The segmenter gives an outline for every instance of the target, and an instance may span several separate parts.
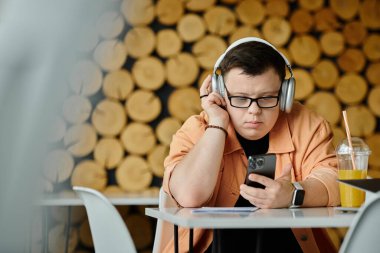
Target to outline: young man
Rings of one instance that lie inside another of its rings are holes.
[[[292,108],[279,108],[283,98],[286,60],[273,46],[262,40],[253,38],[244,40],[229,48],[215,68],[221,71],[222,84],[225,89],[224,94],[211,89],[211,76],[207,77],[200,88],[200,92],[203,111],[200,115],[190,117],[173,137],[169,155],[165,161],[164,189],[180,207],[221,206],[245,206],[254,205],[260,208],[288,208],[292,203],[295,188],[292,182],[299,182],[298,186],[302,187],[305,194],[302,200],[297,204],[305,207],[338,205],[340,201],[337,180],[336,160],[332,144],[332,133],[327,122],[298,103],[294,104]],[[194,230],[194,248],[196,252],[211,252],[212,243],[214,243],[213,251],[226,252],[253,252],[260,243],[262,252],[270,252],[274,249],[271,240],[275,239],[286,253],[317,248],[311,230],[305,229],[252,230],[221,230],[216,237],[208,230]],[[275,180],[255,174],[249,175],[249,180],[265,185],[264,189],[252,187],[244,184],[247,171],[247,156],[269,153],[276,154]],[[180,229],[180,246],[187,245],[187,230]],[[172,251],[173,243],[168,244],[165,251]],[[221,249],[214,245],[222,245]]]

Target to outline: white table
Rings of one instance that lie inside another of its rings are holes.
[[[65,250],[64,252],[68,253],[68,243],[70,231],[71,213],[71,207],[76,206],[83,206],[84,204],[82,200],[77,196],[75,192],[71,191],[65,191],[60,193],[56,193],[44,194],[40,200],[38,201],[38,205],[45,207],[60,206],[66,206],[68,209],[68,215],[67,222],[68,226],[66,227]],[[159,201],[158,197],[159,195],[159,191],[148,191],[137,193],[120,193],[104,194],[112,204],[116,206],[131,205],[158,205]],[[44,227],[44,233],[46,240],[44,244],[44,252],[47,252],[47,241],[48,236],[47,232],[48,228],[48,223],[47,214],[45,214]]]
[[[159,201],[158,202],[159,191],[145,191],[147,192],[135,193],[120,193],[104,194],[110,202],[114,205],[158,205]],[[66,192],[56,193],[44,194],[38,204],[42,206],[69,206],[67,207],[76,206],[83,206],[83,201],[72,191],[64,191]]]
[[[325,207],[321,208],[309,208],[287,209],[260,209],[254,212],[248,213],[192,213],[192,208],[168,208],[159,210],[158,208],[145,208],[145,215],[166,221],[170,223],[174,224],[175,251],[178,252],[178,226],[184,227],[190,229],[189,243],[190,247],[189,251],[192,252],[193,236],[193,228],[199,228],[214,229],[223,228],[227,229],[242,228],[316,228],[339,227],[349,227],[356,213],[352,212],[344,212],[336,210],[331,207]]]

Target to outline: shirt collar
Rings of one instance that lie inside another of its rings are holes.
[[[290,130],[287,114],[281,111],[278,119],[275,125],[271,131],[270,132],[270,139],[268,153],[286,153],[293,152],[295,149],[292,138]]]

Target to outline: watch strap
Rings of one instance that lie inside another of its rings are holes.
[[[299,182],[292,182],[292,183],[296,190],[304,190],[302,186]]]

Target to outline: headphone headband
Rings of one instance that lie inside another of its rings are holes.
[[[220,68],[220,64],[228,52],[235,47],[241,44],[249,42],[257,42],[265,44],[269,46],[275,50],[284,60],[286,65],[289,70],[291,76],[287,80],[286,78],[282,81],[281,85],[280,106],[280,110],[287,112],[290,112],[292,107],[294,97],[295,89],[295,81],[290,63],[287,58],[272,45],[268,42],[262,39],[255,37],[246,37],[248,38],[243,38],[236,41],[229,46],[223,54],[219,57],[214,66],[214,69],[212,77],[212,90],[218,93],[224,97],[225,95],[225,85],[223,79],[222,73],[218,73],[218,69]]]
[[[214,69],[213,73],[217,73],[216,72],[225,56],[230,50],[236,47],[241,44],[243,44],[249,42],[259,42],[267,45],[274,49],[284,60],[286,65],[289,70],[291,77],[293,77],[293,73],[290,62],[288,60],[286,57],[271,44],[267,41],[260,38],[254,37],[247,37],[238,40],[232,43],[226,50],[217,60],[214,66]]]

